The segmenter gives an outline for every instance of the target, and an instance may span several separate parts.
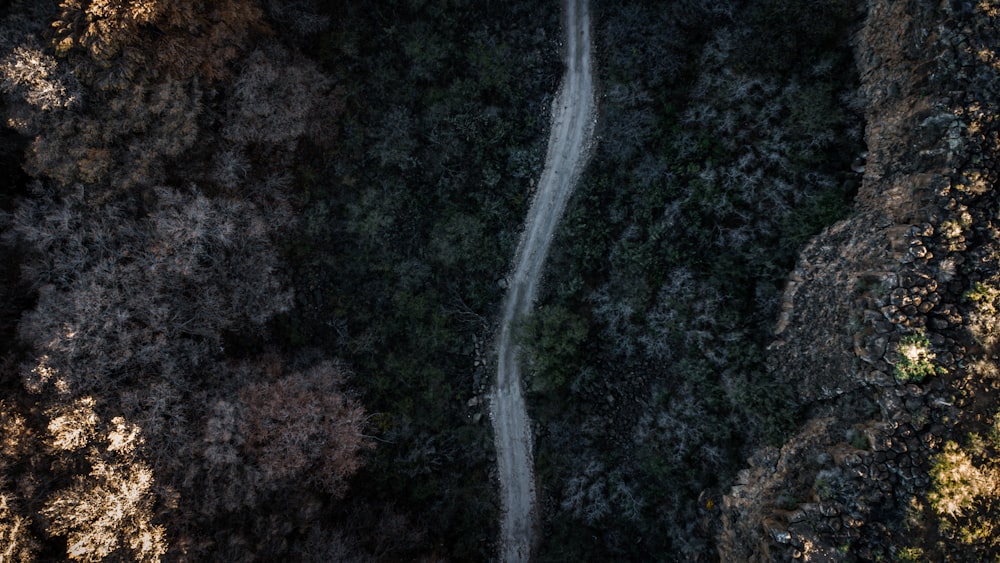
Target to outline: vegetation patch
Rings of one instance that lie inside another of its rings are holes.
[[[901,337],[896,346],[897,359],[894,365],[894,374],[897,380],[903,383],[920,383],[930,376],[946,373],[946,369],[935,364],[936,355],[931,349],[930,342],[924,333],[915,333]]]
[[[927,498],[937,518],[939,533],[950,540],[956,548],[973,548],[991,553],[1000,547],[1000,471],[996,456],[1000,449],[996,421],[987,436],[970,432],[963,445],[947,440],[942,451],[934,457],[930,473],[933,483]]]
[[[597,2],[595,21],[603,95],[594,157],[573,197],[551,252],[547,287],[540,299],[542,309],[572,311],[588,328],[587,333],[562,329],[525,344],[535,358],[562,351],[559,361],[536,364],[536,381],[566,382],[562,393],[533,388],[531,414],[543,429],[537,450],[547,467],[538,477],[558,509],[549,514],[542,560],[589,558],[654,561],[665,553],[693,561],[711,552],[712,522],[697,499],[707,491],[727,487],[751,444],[781,443],[799,416],[798,400],[790,383],[777,381],[765,368],[765,353],[782,286],[802,244],[822,229],[845,216],[858,181],[849,166],[860,151],[861,130],[849,47],[843,41],[855,16],[852,2],[825,3],[756,1],[743,4],[676,2],[669,4],[635,0],[610,6]],[[809,44],[786,44],[769,39],[778,36]]]

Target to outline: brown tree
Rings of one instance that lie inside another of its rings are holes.
[[[363,435],[364,411],[360,404],[345,394],[343,384],[348,372],[345,367],[330,361],[325,361],[309,368],[247,385],[240,394],[242,409],[239,429],[245,440],[245,450],[258,466],[265,481],[276,484],[294,479],[312,482],[335,494],[343,494],[347,480],[361,465],[361,452],[372,444]],[[249,363],[242,369],[260,369]]]
[[[167,80],[150,86],[135,86],[106,94],[105,103],[92,106],[84,113],[70,111],[32,114],[23,121],[22,132],[36,135],[27,155],[26,168],[33,176],[51,178],[66,186],[78,181],[91,184],[91,191],[100,194],[120,192],[139,186],[147,187],[157,184],[165,178],[165,168],[172,158],[178,157],[193,145],[199,131],[198,120],[201,110],[201,91],[196,85],[172,80]]]
[[[266,32],[262,11],[254,0],[64,0],[60,6],[60,16],[52,25],[54,32],[53,42],[57,53],[69,56],[80,53],[108,68],[112,59],[120,58],[113,64],[126,64],[131,68],[124,71],[125,76],[134,73],[141,64],[148,65],[160,73],[183,79],[198,75],[209,80],[216,80],[227,76],[227,66],[240,52],[242,47],[254,32]]]

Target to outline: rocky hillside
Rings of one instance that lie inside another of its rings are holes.
[[[1000,70],[1000,2],[869,0],[866,21],[853,40],[866,106],[866,161],[856,163],[864,178],[852,216],[822,232],[804,249],[784,292],[782,311],[767,357],[770,374],[794,384],[808,408],[809,418],[783,447],[757,450],[722,504],[721,560],[891,560],[993,558],[1000,548],[994,529],[1000,497],[995,458],[1000,439],[995,422],[1000,384],[995,363],[997,342],[998,199],[993,189],[998,177]]]

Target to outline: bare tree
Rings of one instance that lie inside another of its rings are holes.
[[[239,428],[246,442],[245,449],[250,457],[256,461],[266,482],[275,484],[292,479],[303,479],[314,483],[335,494],[344,494],[346,479],[361,466],[361,452],[372,444],[363,436],[364,410],[359,404],[344,393],[343,383],[348,371],[342,366],[326,361],[304,370],[249,385],[240,393],[242,408]],[[255,369],[254,364],[247,364],[241,369]]]
[[[152,469],[138,456],[143,440],[140,429],[119,416],[106,423],[93,411],[94,399],[85,398],[55,410],[49,426],[52,448],[57,451],[84,451],[90,469],[87,475],[77,475],[70,486],[51,495],[40,512],[49,520],[48,530],[51,534],[67,537],[67,556],[75,561],[92,562],[104,561],[109,557],[126,557],[138,561],[158,561],[166,552],[165,528],[153,523],[154,481]]]
[[[225,331],[258,331],[273,314],[289,309],[292,296],[275,274],[279,259],[269,240],[271,220],[281,220],[280,212],[266,219],[252,204],[231,200],[215,200],[166,188],[158,190],[158,207],[148,218],[138,218],[121,206],[109,204],[93,209],[86,205],[81,194],[55,200],[41,198],[25,202],[13,217],[12,232],[35,253],[25,272],[40,287],[37,307],[22,318],[20,335],[37,350],[36,361],[25,370],[26,384],[38,391],[51,382],[63,393],[75,393],[117,385],[117,381],[150,372],[182,380],[200,372],[215,358],[222,356],[222,336]]]

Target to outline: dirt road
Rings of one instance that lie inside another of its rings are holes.
[[[564,17],[566,29],[565,52],[566,72],[552,107],[551,128],[545,165],[534,196],[515,257],[513,274],[510,278],[497,345],[498,371],[495,386],[491,392],[491,418],[494,428],[503,515],[501,525],[501,562],[516,562],[529,560],[537,520],[531,430],[522,392],[518,348],[512,338],[512,327],[516,321],[529,314],[536,296],[541,271],[556,227],[589,153],[596,115],[591,59],[591,44],[588,0],[566,0]]]

